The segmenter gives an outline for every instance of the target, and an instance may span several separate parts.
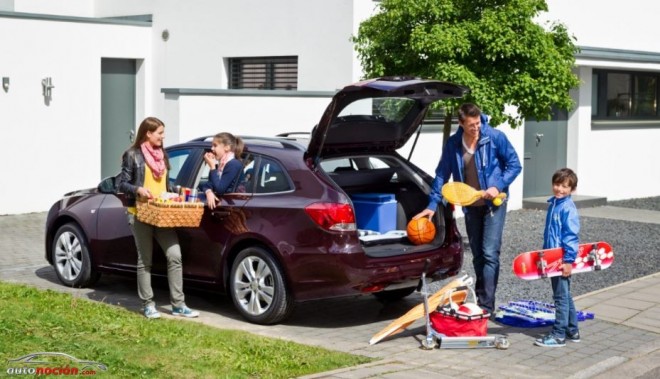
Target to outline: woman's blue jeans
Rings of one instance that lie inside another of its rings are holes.
[[[564,339],[567,333],[574,335],[578,330],[578,324],[577,315],[573,300],[570,291],[570,277],[557,276],[551,278],[551,282],[553,291],[553,298],[555,305],[555,322],[551,333],[555,338]]]
[[[500,207],[481,206],[473,207],[466,207],[465,222],[470,246],[473,256],[473,264],[476,277],[475,292],[477,296],[479,306],[491,313],[495,311],[495,294],[497,287],[500,265],[500,253],[501,243],[506,214],[507,203],[505,201]]]

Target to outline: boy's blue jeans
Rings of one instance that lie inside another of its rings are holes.
[[[498,281],[500,265],[500,252],[503,229],[505,223],[507,203],[505,202],[500,206],[491,208],[487,206],[467,207],[465,217],[466,228],[473,257],[473,264],[476,276],[475,293],[478,299],[479,306],[491,313],[495,311],[495,294]]]
[[[570,291],[570,277],[557,276],[551,278],[551,282],[553,291],[553,297],[555,305],[555,322],[551,334],[556,337],[562,339],[566,338],[567,333],[574,334],[578,332],[578,324],[577,315],[573,300]]]

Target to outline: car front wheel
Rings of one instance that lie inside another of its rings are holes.
[[[100,275],[92,270],[90,254],[85,237],[79,226],[73,223],[69,223],[60,227],[56,232],[52,247],[52,260],[57,275],[60,281],[66,285],[72,287],[85,287],[91,285],[99,279]]]
[[[257,247],[250,247],[240,252],[234,261],[230,275],[230,294],[236,307],[243,317],[251,322],[259,324],[273,324],[281,321],[289,315],[293,308],[293,300],[285,284],[282,271],[273,257],[264,249]]]

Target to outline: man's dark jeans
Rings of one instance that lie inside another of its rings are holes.
[[[468,207],[465,216],[466,228],[473,257],[473,264],[476,276],[475,292],[477,296],[479,306],[491,313],[495,311],[495,294],[497,287],[500,265],[500,253],[501,243],[506,214],[507,203],[505,202],[499,207],[490,207],[486,206]]]

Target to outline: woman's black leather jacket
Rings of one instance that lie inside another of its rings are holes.
[[[145,160],[143,154],[139,148],[132,147],[125,151],[122,157],[122,164],[121,171],[118,177],[117,189],[119,193],[124,193],[129,207],[135,206],[138,188],[144,185],[145,165]]]

